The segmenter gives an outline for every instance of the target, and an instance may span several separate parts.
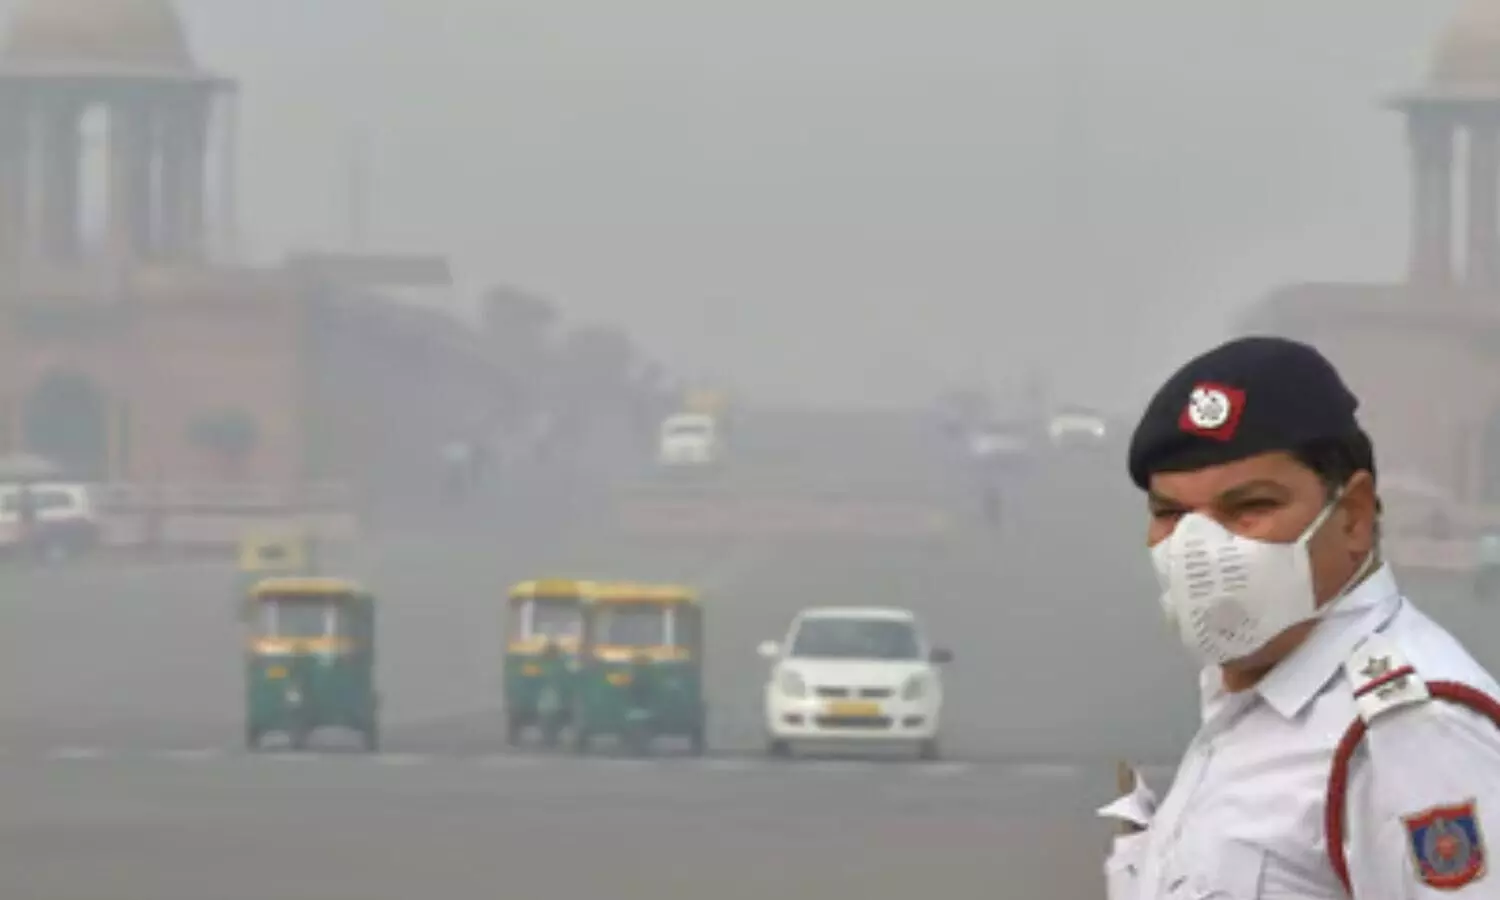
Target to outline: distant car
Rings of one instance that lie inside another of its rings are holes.
[[[56,559],[84,555],[96,548],[99,542],[101,528],[100,517],[91,489],[83,483],[51,481],[34,483],[24,488],[19,484],[0,484],[0,548],[14,549],[19,547],[23,539],[21,517],[23,490],[29,492],[35,521],[29,537],[29,544],[48,558]]]
[[[1082,411],[1065,411],[1054,414],[1049,420],[1047,427],[1048,438],[1054,447],[1080,446],[1094,446],[1103,442],[1108,436],[1108,423],[1104,416],[1094,413]]]
[[[1030,452],[1030,446],[1025,437],[1013,431],[998,429],[982,429],[969,436],[968,447],[970,457],[977,460],[993,460],[1025,457]]]
[[[821,607],[804,610],[793,621],[783,642],[767,641],[760,646],[760,655],[774,661],[764,692],[764,715],[768,754],[779,757],[790,756],[795,746],[820,744],[837,746],[910,745],[922,759],[939,759],[943,687],[939,666],[952,660],[950,651],[931,648],[914,613],[898,608]]]
[[[723,440],[717,421],[713,416],[699,413],[684,413],[668,417],[662,424],[659,437],[658,460],[660,465],[671,468],[712,466],[721,461],[723,453]]]

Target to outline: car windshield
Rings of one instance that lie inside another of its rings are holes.
[[[545,637],[549,638],[570,637],[577,637],[581,629],[581,612],[576,599],[549,598],[530,601],[531,612],[529,637]]]
[[[634,605],[621,605],[602,609],[597,616],[595,641],[600,644],[614,646],[649,647],[662,646],[668,643],[667,629],[668,611],[658,606]]]
[[[29,491],[32,508],[38,512],[43,511],[68,508],[75,505],[73,495],[68,491],[56,489],[34,488]],[[0,510],[11,514],[20,510],[21,492],[18,490],[7,493],[0,498]]]
[[[274,599],[262,604],[262,627],[266,636],[298,638],[322,637],[331,635],[335,631],[336,608],[326,602],[302,599]]]
[[[673,420],[667,423],[664,430],[666,435],[670,437],[691,437],[708,435],[711,429],[709,423],[703,420],[693,419]]]
[[[914,660],[920,658],[920,644],[914,626],[908,621],[879,618],[829,618],[806,618],[798,628],[790,650],[791,657],[836,659]]]

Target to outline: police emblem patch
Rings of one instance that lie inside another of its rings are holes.
[[[1179,418],[1179,428],[1185,432],[1222,441],[1232,440],[1241,414],[1245,398],[1243,391],[1221,384],[1205,382],[1195,385]]]
[[[1403,818],[1417,873],[1424,884],[1437,889],[1455,890],[1481,878],[1486,872],[1485,849],[1475,803],[1472,799],[1459,804],[1434,807]]]

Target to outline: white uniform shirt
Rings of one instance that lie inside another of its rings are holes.
[[[1424,681],[1455,680],[1500,698],[1500,687],[1452,636],[1401,597],[1389,567],[1385,565],[1332,607],[1306,641],[1250,691],[1226,694],[1217,667],[1202,672],[1202,725],[1186,752],[1173,783],[1144,832],[1118,837],[1105,866],[1110,900],[1311,900],[1348,897],[1328,861],[1324,833],[1325,798],[1335,747],[1358,714],[1345,664],[1372,634],[1397,648]],[[1419,846],[1431,837],[1406,820],[1433,809],[1473,802],[1480,846],[1459,851],[1485,853],[1484,833],[1500,836],[1500,727],[1464,706],[1437,699],[1376,716],[1351,766],[1346,819],[1347,858],[1355,900],[1415,900],[1419,898],[1500,899],[1500,872],[1482,871],[1457,888],[1432,888],[1418,871]]]

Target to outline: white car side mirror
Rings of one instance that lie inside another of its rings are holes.
[[[767,640],[761,643],[758,648],[758,652],[760,656],[768,660],[775,659],[780,655],[780,647],[776,641]]]

